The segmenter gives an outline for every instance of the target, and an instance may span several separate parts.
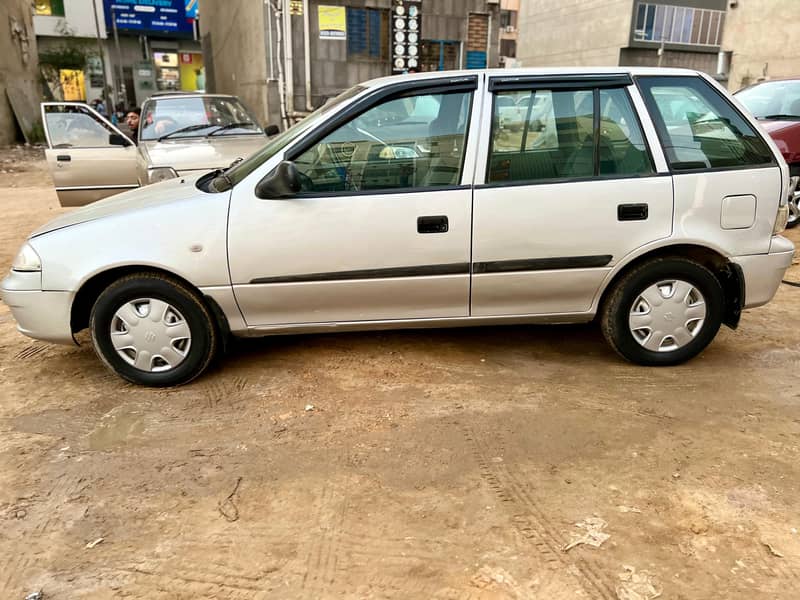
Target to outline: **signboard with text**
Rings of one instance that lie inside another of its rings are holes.
[[[326,6],[318,5],[319,34],[321,39],[329,39],[346,40],[347,36],[346,29],[346,9],[342,6]]]
[[[104,0],[104,8],[107,32],[111,35],[114,20],[119,31],[134,31],[138,33],[160,34],[192,34],[193,30],[192,20],[187,17],[185,0]]]

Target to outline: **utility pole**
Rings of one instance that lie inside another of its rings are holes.
[[[110,5],[112,13],[112,22],[116,51],[116,62],[115,75],[117,79],[117,84],[116,88],[117,100],[121,101],[120,95],[121,97],[122,87],[124,86],[122,72],[122,63],[117,24],[116,15],[114,11],[114,5]],[[115,110],[114,106],[111,110]]]
[[[102,42],[100,32],[96,1],[92,0],[92,2],[98,49],[101,66],[103,86],[103,94],[106,101],[107,111],[109,115],[112,114],[113,106],[110,93],[107,86],[105,63]]]

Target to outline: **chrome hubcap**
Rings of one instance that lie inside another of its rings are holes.
[[[188,354],[191,344],[191,333],[188,324],[181,313],[167,302],[150,298],[143,298],[128,302],[120,307],[113,316],[110,329],[111,341],[118,355],[129,364],[140,370],[150,372],[163,372],[173,369],[183,362]]]
[[[701,332],[706,316],[706,304],[703,296],[698,289],[691,284],[681,280],[665,280],[651,285],[640,294],[633,303],[629,316],[629,327],[634,338],[642,347],[655,352],[668,352],[676,350],[690,343]]]

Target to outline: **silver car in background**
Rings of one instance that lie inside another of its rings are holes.
[[[130,137],[89,106],[73,102],[50,102],[42,104],[42,114],[48,146],[46,158],[62,206],[80,206],[137,187],[180,176],[189,176],[228,166],[235,160],[248,156],[266,143],[266,135],[252,115],[236,97],[216,94],[171,93],[151,97],[142,106],[137,146]]]
[[[127,380],[156,387],[184,383],[204,372],[228,335],[256,336],[286,333],[500,324],[587,322],[597,318],[610,345],[626,359],[642,365],[674,365],[698,355],[713,339],[722,324],[736,328],[742,311],[770,302],[792,260],[794,245],[780,235],[786,223],[790,173],[774,143],[723,88],[705,74],[681,69],[596,69],[500,70],[430,73],[379,79],[352,88],[232,168],[204,175],[175,178],[64,214],[34,232],[20,250],[1,288],[23,334],[55,342],[71,343],[74,333],[89,327],[96,352],[107,366]],[[530,109],[509,113],[509,102]]]

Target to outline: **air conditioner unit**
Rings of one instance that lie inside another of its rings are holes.
[[[486,0],[487,4],[491,4],[496,5],[500,4],[500,0]]]
[[[514,33],[516,30],[517,29],[513,26],[509,26],[511,25],[504,27],[504,31],[507,33]]]

